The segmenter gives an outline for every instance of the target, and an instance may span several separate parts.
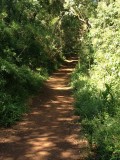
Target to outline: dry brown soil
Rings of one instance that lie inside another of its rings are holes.
[[[46,81],[43,88],[41,89],[39,94],[33,100],[31,106],[30,113],[26,114],[21,122],[18,123],[11,128],[7,129],[1,128],[0,131],[0,160],[84,160],[88,153],[88,148],[87,141],[83,138],[81,130],[80,125],[76,123],[78,117],[74,116],[73,105],[74,100],[72,96],[72,92],[70,86],[69,88],[69,83],[70,75],[74,68],[75,67],[76,59],[72,57],[72,60],[68,60],[63,66]]]

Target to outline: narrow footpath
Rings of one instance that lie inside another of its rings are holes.
[[[19,122],[11,128],[7,129],[0,129],[0,160],[84,160],[88,153],[87,141],[83,137],[81,132],[80,125],[76,123],[78,117],[74,116],[73,105],[74,100],[72,96],[72,92],[69,84],[70,76],[75,66],[76,62],[77,62],[75,58],[72,58],[72,60],[69,60],[57,71],[47,80],[37,97],[33,98],[32,102],[30,105],[30,113],[26,114],[21,122]]]

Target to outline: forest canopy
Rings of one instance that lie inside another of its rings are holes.
[[[120,157],[120,131],[119,127],[120,119],[120,44],[120,0],[1,0],[0,3],[0,125],[5,127],[10,126],[20,119],[27,109],[26,102],[29,96],[35,94],[42,85],[43,81],[46,80],[51,73],[60,66],[67,56],[76,54],[79,58],[78,64],[74,73],[73,72],[71,83],[74,89],[75,99],[75,113],[80,116],[82,125],[91,147],[95,146],[98,154],[99,160],[118,160]]]

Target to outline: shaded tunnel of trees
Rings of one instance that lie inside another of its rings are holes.
[[[42,85],[42,84],[49,76],[56,69],[63,63],[67,56],[77,55],[79,60],[74,73],[72,74],[71,83],[75,97],[75,112],[80,118],[80,122],[90,145],[91,150],[95,150],[98,160],[120,160],[120,129],[119,125],[120,121],[120,0],[36,0],[1,0],[0,3],[0,126],[9,127],[17,121],[21,119],[21,117],[27,110],[26,101],[30,95],[35,94]]]

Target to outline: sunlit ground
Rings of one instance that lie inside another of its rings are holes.
[[[71,94],[71,89],[69,85],[68,85],[70,73],[73,71],[76,61],[68,60],[67,65],[68,67],[64,66],[51,76],[49,80],[45,84],[45,85],[37,97],[35,97],[31,106],[31,112],[25,116],[23,120],[12,128],[10,129],[2,129],[0,135],[1,139],[0,140],[0,160],[82,160],[87,156],[88,152],[88,145],[80,130],[80,126],[76,123],[78,117],[74,116],[73,105],[74,100]]]

